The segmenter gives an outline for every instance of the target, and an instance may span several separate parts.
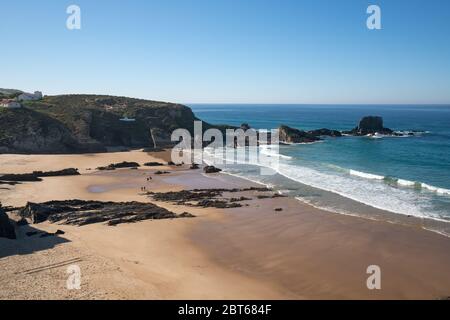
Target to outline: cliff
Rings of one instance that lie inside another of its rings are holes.
[[[24,108],[15,110],[0,109],[0,153],[69,153],[102,152],[106,151],[108,147],[159,147],[171,144],[170,137],[173,130],[180,128],[188,129],[192,134],[195,117],[191,109],[183,105],[177,104],[121,97],[93,95],[61,95],[59,96],[46,96],[43,100],[23,102]],[[207,129],[211,125],[205,124],[203,128]]]

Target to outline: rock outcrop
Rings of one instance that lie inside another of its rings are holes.
[[[108,170],[112,170],[124,168],[137,168],[141,166],[138,164],[140,163],[123,161],[124,162],[109,164],[108,166],[98,167],[97,170],[103,171]]]
[[[167,171],[163,171],[159,170],[154,173],[156,175],[161,175],[168,174],[171,172]]]
[[[0,205],[0,238],[15,239],[16,239],[15,228],[13,224],[11,222],[8,216],[1,206],[1,203]]]
[[[149,192],[148,194],[156,201],[165,201],[180,205],[192,206],[205,208],[208,207],[220,208],[224,209],[242,207],[242,204],[238,203],[243,201],[252,200],[251,198],[243,197],[224,198],[222,193],[232,193],[249,191],[260,192],[267,192],[271,190],[267,188],[253,188],[237,189],[200,189],[176,191],[160,193]]]
[[[308,133],[312,135],[317,137],[320,136],[339,137],[343,136],[341,132],[337,130],[333,130],[325,128],[321,128],[323,129],[319,129],[308,131]]]
[[[213,166],[205,166],[203,170],[203,171],[205,171],[203,172],[208,174],[221,172],[222,170]]]
[[[143,165],[149,167],[164,166],[164,164],[159,162],[148,162]]]
[[[361,119],[357,127],[352,130],[344,133],[348,134],[361,136],[368,135],[372,135],[376,133],[386,135],[391,135],[395,132],[389,128],[385,128],[383,122],[383,118],[378,116],[366,116]]]
[[[41,171],[35,171],[31,173],[19,174],[5,174],[0,176],[0,181],[17,182],[33,182],[42,181],[41,177],[45,177],[68,176],[73,176],[80,175],[78,169],[72,168],[65,169],[56,171],[49,171],[45,172]]]
[[[107,224],[112,226],[124,223],[131,223],[151,219],[167,219],[178,218],[178,215],[166,209],[150,203],[128,202],[119,203],[115,202],[87,201],[79,200],[68,200],[64,201],[53,201],[42,203],[29,203],[23,208],[19,209],[19,215],[23,218],[30,219],[33,224],[49,221],[53,223],[57,222],[63,224],[81,226],[96,223],[106,222]]]
[[[293,128],[283,125],[279,127],[279,140],[280,142],[289,143],[308,143],[315,142],[321,140],[320,137],[317,136],[305,131]]]

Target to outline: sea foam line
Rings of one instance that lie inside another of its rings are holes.
[[[428,218],[436,220],[441,220],[439,215],[431,214],[427,206],[423,207],[417,203],[417,197],[419,194],[408,193],[406,188],[403,192],[401,189],[389,189],[393,187],[386,183],[375,183],[375,184],[355,186],[355,181],[350,180],[343,175],[335,175],[309,168],[280,163],[276,168],[260,163],[238,162],[239,163],[270,168],[281,175],[291,180],[319,189],[330,192],[366,205],[382,210],[404,215],[412,215],[421,218]],[[365,180],[376,180],[380,181],[387,178],[384,177],[354,170],[357,175]],[[429,189],[431,186],[426,185]],[[351,171],[347,170],[347,174]],[[445,190],[440,190],[441,193]]]
[[[387,176],[384,176],[363,172],[350,169],[349,171],[350,175],[359,176],[357,177],[373,180],[380,180],[391,181],[399,186],[420,189],[430,191],[436,193],[440,195],[450,195],[450,190],[448,189],[438,187],[434,186],[421,182],[417,182],[404,179]]]
[[[358,176],[358,177],[375,180],[384,180],[385,177],[383,176],[373,174],[359,171],[350,169],[352,170],[349,170],[350,175]]]

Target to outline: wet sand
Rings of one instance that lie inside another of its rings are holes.
[[[140,151],[89,155],[42,156],[0,155],[0,173],[22,173],[37,170],[56,170],[71,167],[79,168],[82,176],[44,178],[43,182],[25,183],[0,190],[0,199],[4,205],[22,206],[28,201],[40,202],[52,200],[81,199],[87,200],[152,202],[178,213],[187,211],[197,215],[192,219],[156,220],[111,227],[101,224],[78,227],[45,223],[26,227],[54,232],[57,228],[65,231],[65,235],[52,239],[27,238],[20,230],[21,239],[17,241],[0,239],[0,299],[272,299],[437,299],[450,296],[450,239],[412,225],[401,225],[335,214],[316,209],[291,198],[257,199],[257,194],[252,191],[232,195],[252,198],[245,207],[229,209],[195,208],[154,201],[139,190],[144,184],[149,191],[164,192],[170,190],[201,188],[241,188],[256,185],[247,181],[221,174],[205,175],[199,170],[190,170],[186,167],[142,167],[137,170],[123,169],[107,172],[99,172],[93,169],[115,162],[132,161],[142,163],[169,157],[167,153],[149,154]],[[68,291],[64,282],[67,278],[65,261],[80,264],[82,275],[82,290]],[[366,284],[368,265],[378,265],[381,269],[381,290],[368,290]],[[170,170],[170,174],[158,176],[153,173],[157,170]],[[39,270],[28,276],[27,270]],[[145,181],[151,175],[152,181]]]

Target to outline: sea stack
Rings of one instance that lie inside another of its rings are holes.
[[[358,127],[359,132],[365,132],[369,133],[374,132],[379,132],[383,130],[384,129],[383,122],[383,118],[378,116],[366,116],[360,120]]]
[[[376,133],[389,135],[393,134],[393,130],[384,127],[383,120],[383,118],[379,116],[364,116],[360,121],[358,125],[358,126],[348,133],[355,135],[365,135],[374,134]]]

